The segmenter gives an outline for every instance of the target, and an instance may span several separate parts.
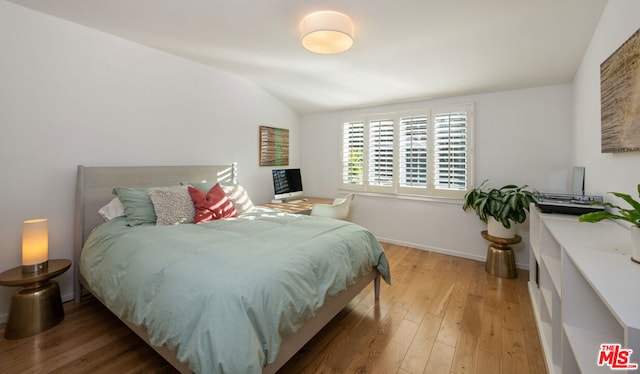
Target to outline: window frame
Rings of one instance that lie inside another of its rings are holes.
[[[462,199],[468,190],[472,188],[474,177],[474,152],[475,102],[458,104],[442,105],[430,107],[424,107],[388,113],[380,113],[351,117],[342,121],[340,136],[341,146],[340,189],[344,190],[385,194],[386,195],[411,196],[433,198]],[[466,188],[461,190],[435,188],[435,162],[436,158],[435,135],[435,117],[439,114],[451,113],[466,112],[465,141],[465,149],[466,163],[465,176]],[[401,124],[403,118],[422,116],[427,118],[426,138],[427,143],[426,176],[427,182],[425,187],[400,186],[401,167],[400,153],[401,149]],[[394,128],[393,134],[393,177],[391,186],[369,185],[370,129],[370,122],[379,120],[392,119]],[[345,125],[360,122],[364,124],[363,134],[364,138],[363,173],[361,184],[350,184],[344,183],[345,163],[344,155],[345,149]]]

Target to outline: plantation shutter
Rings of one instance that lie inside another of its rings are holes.
[[[434,117],[434,187],[436,190],[459,191],[466,191],[469,182],[468,153],[468,114],[465,110],[446,113],[437,113]]]
[[[341,189],[396,195],[414,195],[441,198],[463,198],[473,180],[473,128],[475,107],[474,103],[448,105],[439,107],[416,108],[400,112],[376,114],[369,116],[358,117],[343,122],[342,175]]]
[[[428,115],[419,115],[417,116],[408,116],[400,118],[399,131],[399,186],[402,190],[403,188],[412,189],[411,193],[426,193],[426,188],[428,184],[427,164],[428,160],[428,145],[427,141]]]
[[[393,189],[394,175],[394,121],[391,119],[378,119],[369,121],[369,143],[368,148],[369,152],[368,165],[368,189],[372,191],[381,191]]]
[[[343,124],[343,137],[342,160],[343,167],[342,182],[344,188],[356,189],[356,185],[364,187],[364,144],[365,138],[364,133],[365,125],[365,121],[355,121],[349,122]]]

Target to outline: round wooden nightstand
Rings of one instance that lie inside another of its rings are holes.
[[[5,339],[18,339],[38,334],[56,325],[64,319],[64,313],[58,283],[50,279],[68,271],[72,262],[68,260],[49,260],[47,269],[38,273],[22,274],[22,265],[0,273],[0,286],[19,286],[23,288],[15,292],[12,297],[10,310],[5,332]]]
[[[496,237],[488,234],[487,230],[481,232],[482,237],[492,243],[488,248],[486,264],[485,268],[488,273],[501,278],[516,278],[517,276],[514,253],[510,245],[519,243],[523,239],[518,235],[509,239]]]

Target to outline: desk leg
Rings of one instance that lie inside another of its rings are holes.
[[[5,339],[18,339],[35,335],[48,329],[56,325],[64,319],[64,312],[61,299],[59,285],[54,281],[50,280],[30,287],[26,287],[16,292],[12,297],[10,310],[5,332]]]

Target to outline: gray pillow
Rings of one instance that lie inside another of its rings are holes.
[[[188,190],[188,186],[180,186],[176,187],[159,187],[149,188],[149,195],[151,200],[157,217],[156,225],[176,225],[194,222],[195,210],[194,205]]]

